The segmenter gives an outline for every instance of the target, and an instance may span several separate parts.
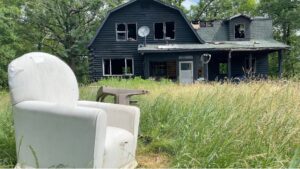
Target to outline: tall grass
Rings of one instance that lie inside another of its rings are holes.
[[[8,93],[3,91],[2,93],[0,90],[0,168],[9,168],[14,167],[14,166],[16,162],[15,141],[14,137],[14,133],[11,110]]]
[[[216,83],[188,85],[184,86],[175,84],[166,80],[158,82],[136,78],[131,80],[108,79],[86,86],[80,87],[81,99],[88,100],[94,100],[99,86],[103,85],[116,87],[149,90],[150,94],[143,96],[137,96],[133,99],[139,100],[138,105],[141,109],[139,148],[145,154],[151,152],[168,154],[172,162],[170,167],[198,167],[202,168],[211,167],[271,167],[275,168],[288,167],[299,167],[300,119],[300,103],[299,82],[256,82],[236,85],[232,84],[220,84]],[[15,162],[15,157],[9,157],[15,155],[12,133],[12,128],[0,136],[0,152],[4,148],[8,155],[0,154],[0,165],[9,165]],[[8,105],[0,105],[0,122],[5,121],[10,129],[11,127],[10,109]],[[7,136],[7,141],[2,145],[3,139]],[[3,159],[8,159],[9,162],[2,163]],[[0,132],[4,132],[4,128],[0,126]]]

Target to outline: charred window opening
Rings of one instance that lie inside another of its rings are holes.
[[[125,64],[124,59],[112,59],[111,62],[111,74],[114,75],[121,75],[125,73],[124,71],[123,73],[123,69],[125,69]]]
[[[121,41],[125,41],[126,39],[126,25],[124,24],[117,24],[117,32],[116,30],[117,34],[117,40]]]
[[[166,39],[175,39],[175,23],[173,22],[166,22]]]
[[[155,39],[161,40],[159,39],[164,39],[164,28],[163,23],[155,23]]]
[[[110,67],[110,59],[104,59],[104,75],[109,75],[111,70],[110,69],[111,65]]]
[[[129,75],[133,75],[133,59],[129,59],[128,58],[124,59],[104,59],[103,62],[103,72],[105,76],[112,76],[117,75],[115,76]]]
[[[126,59],[126,64],[127,68],[126,66],[126,72],[125,70],[126,74],[133,74],[133,60],[131,59]]]
[[[213,21],[200,21],[200,27],[203,27],[201,28],[206,27],[213,27],[214,25],[213,26]]]
[[[117,41],[136,41],[137,39],[137,25],[135,24],[127,24],[121,23],[123,24],[117,24],[116,27],[116,37]]]
[[[136,24],[128,24],[128,39],[129,41],[133,41],[137,40],[137,28]]]
[[[241,39],[245,38],[245,25],[243,24],[239,24],[235,25],[235,38],[237,39]]]
[[[228,63],[219,63],[219,74],[223,74],[224,75],[228,74]]]
[[[174,40],[175,38],[175,23],[173,22],[166,22],[164,23],[156,23],[154,24],[155,34],[155,40]]]

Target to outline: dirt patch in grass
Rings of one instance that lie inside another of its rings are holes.
[[[161,154],[156,154],[150,153],[152,154],[148,154],[138,155],[137,158],[138,164],[138,168],[169,168],[170,166],[170,161],[167,155]]]

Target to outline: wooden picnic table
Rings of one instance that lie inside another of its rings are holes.
[[[130,100],[130,97],[136,95],[143,95],[149,93],[148,91],[144,90],[143,90],[125,89],[108,87],[103,86],[101,87],[100,87],[97,93],[96,101],[103,102],[107,96],[114,96],[114,103],[119,104],[128,105],[137,103],[137,101],[134,101]]]

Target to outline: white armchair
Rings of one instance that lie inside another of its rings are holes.
[[[36,52],[24,55],[11,62],[8,69],[9,79],[9,85],[12,99],[18,163],[16,167],[25,168],[47,168],[51,167],[84,168],[132,168],[136,167],[135,154],[136,149],[140,111],[137,107],[87,101],[78,101],[79,97],[78,85],[75,76],[69,67],[62,61],[56,57],[49,54]]]

